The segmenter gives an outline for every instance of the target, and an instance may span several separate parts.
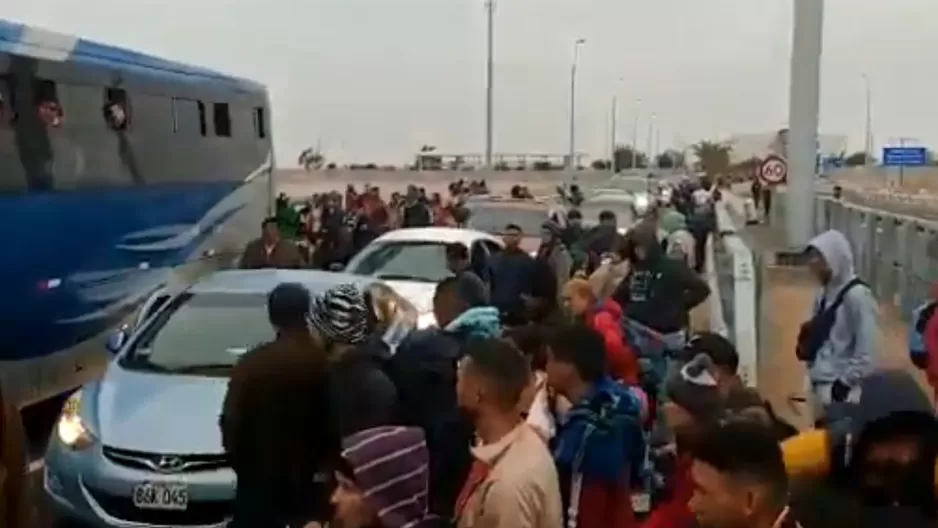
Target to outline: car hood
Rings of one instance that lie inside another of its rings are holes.
[[[400,295],[412,303],[420,315],[432,311],[432,302],[436,287],[435,283],[415,281],[406,281],[390,280],[384,282]]]
[[[228,378],[179,375],[154,374],[127,370],[112,364],[101,382],[96,399],[96,406],[100,439],[105,445],[129,450],[156,453],[201,454],[223,453],[218,420],[227,388]]]

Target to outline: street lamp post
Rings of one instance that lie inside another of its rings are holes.
[[[573,45],[573,57],[571,66],[570,89],[570,106],[569,129],[569,149],[568,170],[574,170],[576,167],[575,152],[575,139],[576,95],[576,74],[580,48],[586,41],[582,38],[578,38]]]
[[[649,168],[654,167],[654,157],[655,153],[653,151],[654,147],[653,143],[655,124],[656,114],[651,114],[648,128],[647,147],[648,164]]]
[[[610,139],[611,143],[610,148],[610,170],[614,175],[617,171],[616,162],[617,123],[617,114],[618,110],[617,105],[617,96],[613,95],[611,105],[611,128]]]
[[[639,121],[640,115],[641,99],[636,99],[636,107],[634,121],[634,125],[632,143],[632,160],[631,167],[633,170],[639,168],[637,167],[638,155],[637,151],[639,128]]]
[[[872,98],[870,78],[866,73],[862,75],[865,88],[865,134],[864,149],[865,155],[864,166],[871,164],[873,158],[872,147],[873,140],[872,133]]]
[[[789,115],[789,133],[787,203],[785,218],[787,241],[790,250],[799,254],[812,236],[814,220],[815,183],[820,86],[820,71],[823,37],[824,0],[794,0],[794,19],[790,70]]]
[[[493,86],[494,64],[494,13],[495,9],[494,0],[486,0],[485,5],[487,13],[487,51],[486,74],[486,125],[485,148],[485,165],[487,169],[492,169],[493,135]]]

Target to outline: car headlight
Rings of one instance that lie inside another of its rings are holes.
[[[437,324],[434,314],[430,312],[419,315],[417,322],[417,329],[423,329],[435,327]]]
[[[94,438],[90,432],[85,426],[80,416],[81,403],[80,390],[68,398],[64,405],[60,416],[56,425],[56,430],[59,440],[68,447],[74,450],[81,450],[85,449],[93,444]]]
[[[635,197],[633,206],[635,210],[639,215],[643,215],[648,211],[650,203],[647,195],[639,195]]]

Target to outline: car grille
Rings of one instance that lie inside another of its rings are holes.
[[[106,458],[113,463],[122,466],[165,474],[188,473],[208,471],[229,467],[227,456],[223,454],[190,454],[182,455],[158,453],[148,453],[104,446],[103,453]]]
[[[135,506],[131,497],[119,497],[88,487],[87,491],[107,514],[117,519],[125,521],[158,525],[177,526],[212,525],[221,523],[232,516],[232,501],[191,501],[185,511],[165,511],[140,509]]]

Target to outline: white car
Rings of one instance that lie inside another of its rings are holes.
[[[442,280],[453,275],[447,267],[445,248],[447,244],[458,242],[464,244],[470,250],[470,262],[486,261],[503,249],[503,242],[495,236],[478,230],[440,227],[398,229],[389,232],[374,240],[353,257],[343,271],[348,273],[379,278],[415,306],[419,313],[418,328],[427,328],[436,324],[432,311],[432,301],[436,286]]]

